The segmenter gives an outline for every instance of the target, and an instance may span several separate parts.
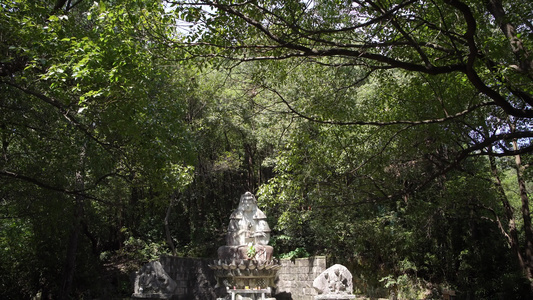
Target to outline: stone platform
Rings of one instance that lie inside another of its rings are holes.
[[[211,259],[172,257],[170,256],[161,256],[159,260],[165,272],[176,284],[176,288],[169,294],[160,290],[155,293],[146,288],[138,279],[147,271],[144,267],[135,274],[132,274],[132,281],[136,282],[134,292],[132,296],[137,299],[162,299],[195,300],[217,299],[215,286],[216,282],[214,272],[209,266],[213,260]],[[277,299],[286,299],[313,300],[318,294],[313,287],[313,280],[326,269],[326,257],[322,256],[293,259],[280,259],[281,267],[276,277],[277,288],[273,290],[271,295]],[[138,290],[142,287],[143,291]]]
[[[357,297],[354,295],[318,295],[320,296],[315,296],[315,300],[341,300],[354,299]]]

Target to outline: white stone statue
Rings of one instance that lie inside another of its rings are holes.
[[[271,293],[271,287],[275,287],[276,274],[281,267],[280,262],[272,258],[273,247],[268,245],[271,231],[266,219],[266,215],[258,208],[256,199],[252,193],[247,192],[240,197],[239,205],[230,216],[225,245],[218,248],[218,259],[209,267],[214,270],[217,281],[217,287],[225,286],[228,294],[227,299],[258,299],[260,294],[262,300]]]
[[[248,245],[251,243],[255,245],[267,245],[270,238],[270,229],[268,224],[266,221],[266,215],[258,208],[256,199],[249,191],[241,196],[239,206],[230,216],[230,222],[228,226],[227,243],[228,246],[235,246]]]
[[[272,257],[273,248],[268,245],[271,231],[266,219],[266,215],[258,208],[256,199],[252,193],[247,192],[241,196],[238,208],[231,214],[226,239],[226,246],[219,247],[218,252],[219,259],[227,260],[230,259],[253,259],[261,261],[269,261]]]
[[[315,297],[316,300],[339,299],[354,299],[353,290],[352,275],[346,267],[339,264],[336,264],[321,273],[314,281],[313,286],[319,295]]]

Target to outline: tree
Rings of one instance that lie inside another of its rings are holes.
[[[252,61],[285,61],[289,64],[317,64],[336,70],[351,68],[364,71],[359,74],[352,72],[342,83],[357,93],[361,84],[373,80],[380,80],[379,89],[395,88],[388,99],[386,109],[404,114],[382,113],[379,96],[360,108],[377,111],[381,114],[348,114],[349,108],[342,106],[343,112],[333,111],[331,104],[344,99],[336,94],[330,97],[321,93],[314,101],[298,101],[296,94],[283,88],[283,84],[267,84],[263,86],[278,97],[292,114],[318,124],[388,126],[398,133],[411,130],[422,133],[425,139],[407,138],[403,147],[411,147],[413,142],[422,150],[416,155],[425,157],[432,167],[425,180],[416,180],[401,190],[385,195],[384,199],[412,193],[428,187],[438,178],[456,169],[461,169],[466,160],[478,156],[508,156],[529,154],[533,148],[531,124],[533,97],[532,83],[533,73],[531,22],[531,3],[492,0],[482,1],[443,0],[439,1],[365,1],[345,2],[323,1],[254,1],[246,2],[220,1],[167,1],[175,6],[176,16],[193,24],[187,41],[176,41],[176,45],[195,47],[190,53],[199,57],[218,57],[237,64]],[[524,231],[530,232],[527,192],[523,189]],[[433,139],[436,133],[447,141],[444,149],[434,149],[440,140]],[[524,272],[530,279],[528,263],[532,258],[525,258]],[[399,84],[398,76],[409,77],[404,85]],[[526,250],[530,247],[530,234],[525,235]],[[392,135],[390,141],[401,140],[400,135]],[[398,143],[392,142],[385,147],[394,147]],[[420,170],[402,170],[415,174]],[[512,119],[515,125],[511,126],[507,119]]]
[[[227,58],[239,62],[257,60],[276,60],[294,58],[306,58],[302,61],[322,63],[320,59],[326,57],[338,57],[336,62],[328,62],[332,67],[344,65],[359,66],[369,73],[385,69],[396,69],[419,74],[454,77],[466,82],[482,96],[474,103],[465,103],[459,99],[465,110],[450,112],[423,119],[408,119],[382,123],[416,123],[441,122],[480,110],[488,117],[502,114],[516,117],[523,125],[533,116],[531,91],[532,61],[530,53],[531,42],[529,17],[531,4],[501,1],[465,2],[451,1],[358,1],[351,3],[340,3],[328,1],[284,1],[282,5],[276,1],[255,1],[236,4],[224,1],[207,1],[203,2],[185,1],[167,1],[175,6],[177,16],[194,23],[188,46],[205,46],[206,54]],[[480,151],[488,146],[501,147],[506,154],[518,151],[502,146],[514,138],[526,139],[531,137],[531,132],[526,127],[516,132],[504,132],[481,137],[476,145],[466,149],[466,153]],[[324,118],[324,121],[341,124],[369,124],[373,120],[339,120]],[[528,152],[531,145],[527,144],[520,152]],[[203,5],[211,8],[202,10]],[[358,81],[364,75],[353,79]]]
[[[116,294],[130,295],[127,269],[163,253],[212,257],[223,239],[228,216],[244,190],[258,191],[260,204],[270,218],[277,253],[286,257],[324,254],[359,271],[368,285],[389,287],[409,299],[431,284],[448,285],[483,298],[499,293],[514,296],[528,294],[520,290],[532,260],[524,245],[530,243],[528,185],[530,181],[531,95],[531,3],[498,1],[369,1],[204,1],[119,1],[19,0],[0,4],[0,109],[0,264],[2,296],[10,298],[32,297],[38,293],[44,298],[114,297],[101,279],[113,268],[123,268]],[[513,254],[525,275],[509,259]]]
[[[165,67],[157,53],[159,45],[153,43],[147,29],[148,22],[153,30],[168,30],[163,5],[150,1],[129,2],[119,1],[91,3],[84,1],[9,1],[1,4],[2,14],[0,20],[3,30],[1,47],[0,86],[2,114],[0,120],[2,155],[0,174],[3,214],[1,221],[2,231],[2,248],[7,254],[2,256],[2,270],[14,275],[2,280],[2,289],[9,298],[31,297],[40,292],[45,299],[49,296],[62,299],[81,295],[93,287],[95,274],[101,266],[93,263],[104,252],[120,248],[125,242],[125,234],[138,234],[147,219],[137,219],[140,209],[146,207],[147,215],[163,215],[171,194],[182,189],[190,182],[191,146],[185,120],[185,103],[194,87],[181,69]],[[16,275],[16,266],[33,263],[34,269],[25,268],[20,279]],[[17,234],[24,238],[15,243],[10,239]],[[168,60],[177,53],[166,52]],[[163,216],[158,223],[163,228]]]

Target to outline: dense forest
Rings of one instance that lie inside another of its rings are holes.
[[[402,299],[440,299],[442,289],[456,290],[458,299],[531,299],[533,287],[533,228],[531,220],[533,125],[533,2],[526,0],[202,0],[37,0],[2,0],[0,8],[0,299],[82,299],[131,296],[130,275],[143,263],[163,255],[214,257],[218,246],[223,245],[228,217],[245,190],[256,194],[261,208],[268,216],[277,258],[293,258],[324,254],[330,263],[343,263],[354,273],[358,294],[387,297],[392,291]]]

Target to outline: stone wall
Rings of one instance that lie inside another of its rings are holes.
[[[164,256],[159,260],[164,270],[175,282],[177,286],[173,294],[172,299],[179,300],[197,300],[216,299],[224,290],[215,291],[216,281],[213,272],[208,266],[213,259],[188,258]],[[317,257],[303,258],[293,260],[285,259],[281,260],[281,268],[278,273],[278,277],[276,281],[277,285],[273,296],[278,300],[313,300],[316,293],[313,287],[313,280],[326,269],[326,258],[322,256]],[[133,292],[140,296],[139,291],[136,290]],[[138,297],[136,298],[149,299],[144,297]]]
[[[174,279],[177,285],[175,296],[171,299],[182,300],[195,300],[216,299],[215,290],[216,281],[214,277],[213,272],[208,266],[212,259],[186,258],[167,256],[160,257],[161,264],[169,276]]]
[[[317,293],[313,287],[313,282],[315,278],[319,276],[322,272],[326,270],[326,258],[323,256],[315,256],[317,257],[301,258],[293,260],[285,259],[281,261],[282,268],[278,271],[278,278],[276,292],[275,296],[277,300],[313,300]]]

